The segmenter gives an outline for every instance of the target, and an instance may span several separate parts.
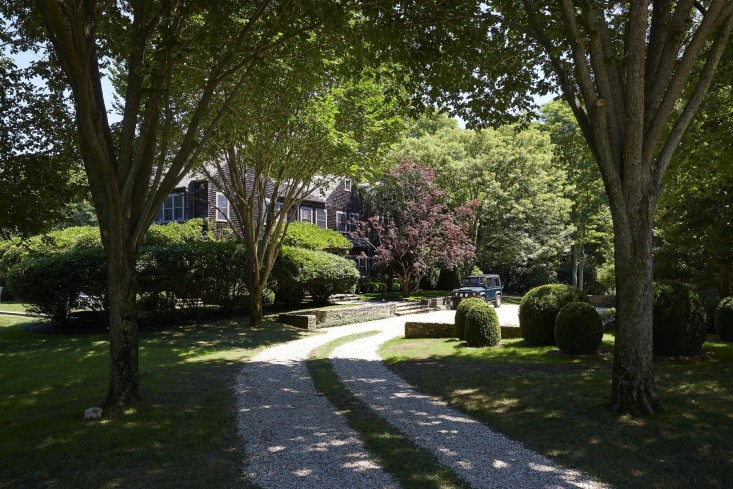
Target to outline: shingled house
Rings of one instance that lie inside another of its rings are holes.
[[[348,255],[356,261],[363,276],[367,274],[371,264],[370,252],[363,244],[350,238],[349,233],[355,230],[353,221],[362,219],[362,206],[356,187],[351,179],[343,177],[334,179],[327,185],[308,196],[297,209],[293,209],[287,218],[291,221],[307,222],[340,232],[349,238],[353,246]],[[226,197],[211,181],[192,175],[182,180],[173,192],[168,195],[156,216],[154,222],[160,224],[171,222],[182,222],[194,218],[208,218],[214,225],[214,230],[217,235],[231,225],[235,232],[240,232],[239,225]],[[279,196],[276,205],[281,205],[281,200]]]

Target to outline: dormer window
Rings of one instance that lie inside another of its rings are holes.
[[[352,180],[348,178],[345,178],[344,181],[344,185],[345,191],[350,192],[352,191]]]

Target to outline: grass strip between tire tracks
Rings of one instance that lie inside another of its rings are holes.
[[[326,397],[335,407],[338,413],[344,416],[349,424],[359,435],[367,450],[378,459],[385,471],[389,472],[405,489],[456,488],[466,488],[471,487],[450,469],[440,464],[433,455],[419,447],[377,415],[367,406],[357,399],[340,381],[333,369],[329,356],[334,349],[343,344],[379,333],[373,331],[343,337],[323,345],[312,352],[307,363],[309,371],[317,391]]]

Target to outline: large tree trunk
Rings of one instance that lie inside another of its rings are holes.
[[[110,310],[110,345],[109,368],[109,387],[105,404],[107,408],[140,400],[138,357],[138,333],[136,299],[137,285],[135,267],[136,248],[132,246],[113,246],[107,250],[109,304]]]
[[[653,204],[646,202],[629,208],[629,215],[633,216],[630,220],[614,219],[615,233],[616,310],[616,324],[611,407],[619,412],[651,415],[660,410],[661,406],[656,394],[653,366],[652,331],[653,294],[652,289],[652,222]]]

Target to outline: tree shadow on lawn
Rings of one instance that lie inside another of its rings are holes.
[[[540,354],[533,359],[519,353],[507,355],[499,353],[500,359],[484,358],[438,357],[401,361],[390,366],[394,371],[424,392],[444,398],[452,405],[545,455],[551,456],[561,464],[586,471],[618,487],[660,488],[727,487],[733,477],[733,383],[731,374],[733,364],[725,352],[716,359],[695,358],[678,360],[656,359],[656,375],[659,395],[667,410],[657,418],[639,418],[615,415],[608,409],[612,363],[609,358],[587,358],[581,362],[562,361],[561,357],[545,362],[547,355]]]
[[[220,321],[204,325],[189,325],[141,335],[140,360],[142,404],[121,409],[99,422],[82,422],[83,409],[100,404],[107,390],[107,335],[48,335],[27,333],[28,323],[0,329],[0,354],[3,358],[3,367],[0,371],[0,390],[4,393],[0,402],[0,487],[249,487],[241,478],[241,453],[237,436],[233,385],[241,365],[257,348],[297,338],[302,333],[271,324],[264,328],[250,329],[234,321]]]

